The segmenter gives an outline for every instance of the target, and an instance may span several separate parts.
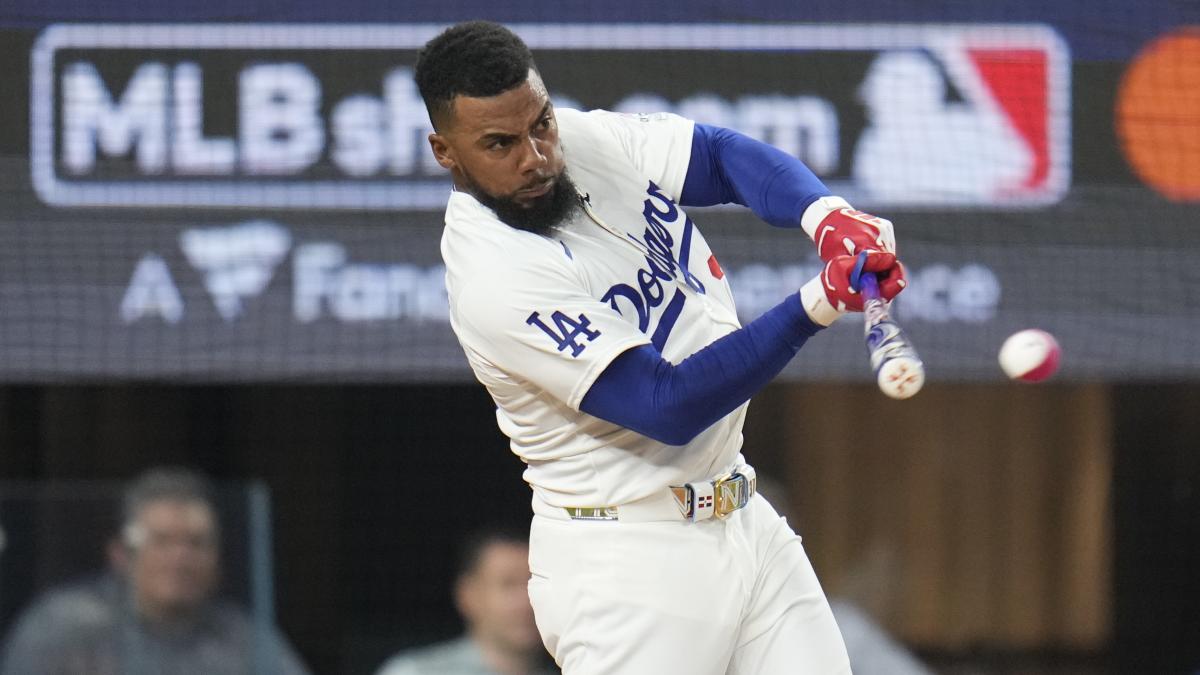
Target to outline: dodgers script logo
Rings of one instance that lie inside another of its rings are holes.
[[[644,252],[644,266],[637,270],[631,283],[615,283],[603,295],[600,300],[609,304],[612,309],[623,316],[636,318],[638,329],[644,333],[649,331],[652,313],[666,302],[650,340],[661,352],[687,301],[683,289],[672,283],[680,279],[697,294],[707,293],[704,284],[688,270],[692,236],[695,230],[694,222],[653,181],[649,181],[642,214],[646,225],[639,238],[627,233],[632,243]],[[555,343],[558,351],[570,351],[572,357],[578,357],[586,348],[587,344],[600,337],[601,331],[591,328],[591,320],[583,312],[573,317],[559,310],[550,312],[550,325],[537,310],[526,319],[526,323],[542,331]],[[677,256],[675,252],[676,241],[668,226],[678,224],[682,217],[683,221]],[[667,295],[672,288],[673,292],[667,301]]]
[[[703,283],[688,270],[692,236],[695,230],[694,222],[651,180],[647,190],[648,198],[643,201],[643,215],[646,225],[639,240],[632,235],[627,235],[645,251],[645,266],[636,272],[636,284],[616,283],[600,299],[608,303],[617,313],[627,316],[626,311],[635,312],[639,331],[648,332],[652,312],[665,302],[669,288],[675,290],[662,313],[650,341],[661,352],[682,310],[686,297],[683,290],[673,284],[669,287],[663,282],[673,282],[680,278],[694,291],[701,294],[706,292]],[[674,253],[675,240],[667,226],[677,224],[682,216],[684,221],[680,238],[678,259]]]

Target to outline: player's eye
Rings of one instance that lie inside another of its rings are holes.
[[[512,143],[512,139],[508,138],[494,138],[485,146],[489,149],[503,149],[509,147]]]

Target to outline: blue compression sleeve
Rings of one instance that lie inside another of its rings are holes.
[[[817,176],[798,159],[776,148],[729,129],[696,123],[693,134],[691,156],[680,200],[683,206],[707,206],[723,203],[736,203],[748,207],[762,219],[777,227],[799,227],[803,211],[817,199],[831,194]]]
[[[682,445],[745,402],[782,370],[805,342],[821,328],[808,317],[797,294],[793,294],[778,305],[744,327],[721,338],[675,365],[665,360],[652,345],[643,345],[626,351],[613,360],[588,391],[579,406],[582,411],[671,445]]]

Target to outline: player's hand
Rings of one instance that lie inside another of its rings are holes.
[[[893,253],[868,249],[856,256],[846,255],[837,256],[828,262],[819,275],[804,285],[800,291],[801,302],[814,322],[828,326],[846,311],[863,311],[863,298],[859,291],[862,272],[874,272],[879,284],[880,296],[889,301],[901,292],[906,285],[906,277],[904,267]]]
[[[827,262],[840,255],[854,255],[865,250],[876,250],[896,254],[896,247],[893,225],[889,220],[855,210],[841,197],[826,197],[816,201],[805,210],[801,221],[802,227],[809,235],[817,246],[819,257]]]

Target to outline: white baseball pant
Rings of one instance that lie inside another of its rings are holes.
[[[726,520],[633,522],[567,520],[535,514],[531,528],[529,593],[542,640],[566,675],[593,675],[681,673],[692,675],[779,675],[851,673],[847,653],[832,613],[800,540],[763,497],[757,496]]]

